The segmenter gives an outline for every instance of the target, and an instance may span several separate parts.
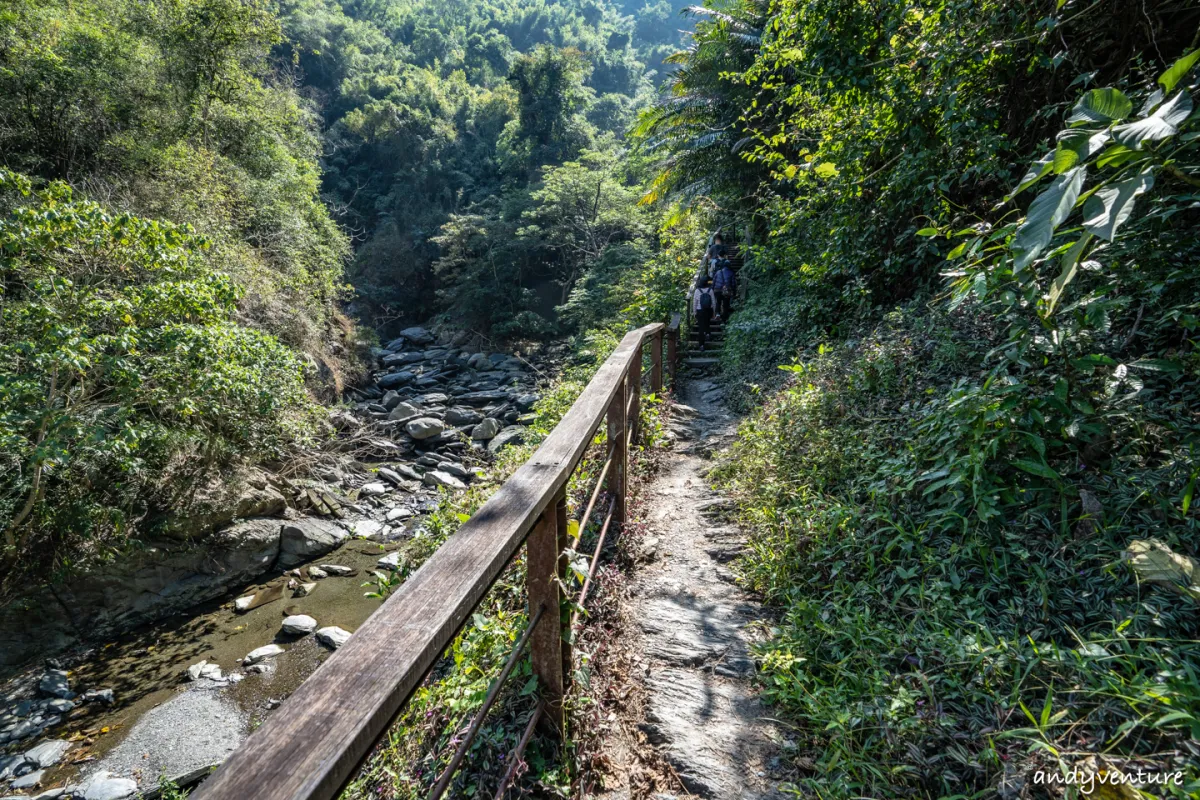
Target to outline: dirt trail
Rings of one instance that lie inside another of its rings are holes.
[[[711,452],[728,446],[736,422],[721,403],[721,390],[709,380],[686,383],[681,400],[699,413],[689,419],[680,414],[674,427],[679,442],[643,494],[648,528],[641,548],[645,559],[632,576],[629,606],[623,615],[628,629],[623,636],[644,687],[644,718],[638,726],[685,789],[678,794],[714,798],[779,798],[777,744],[783,737],[756,696],[752,682],[754,664],[749,649],[755,634],[751,624],[766,617],[762,607],[738,588],[726,563],[736,557],[744,540],[741,531],[718,520],[727,503],[710,489],[703,476]],[[610,790],[606,797],[629,797],[629,781],[617,781],[624,786]],[[617,757],[617,764],[631,759]]]

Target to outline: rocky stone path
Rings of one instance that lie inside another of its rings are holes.
[[[752,623],[765,617],[762,607],[740,590],[727,566],[744,543],[740,530],[719,520],[728,503],[713,493],[702,475],[709,462],[705,457],[731,442],[735,421],[722,405],[721,390],[710,381],[690,381],[681,398],[696,412],[674,426],[678,444],[643,496],[649,530],[643,546],[653,559],[635,572],[631,589],[632,607],[626,615],[634,627],[629,638],[644,683],[646,702],[642,731],[664,757],[688,793],[708,798],[778,798],[776,743],[782,738],[753,690]]]

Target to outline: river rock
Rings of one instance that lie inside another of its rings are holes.
[[[448,409],[445,415],[445,420],[447,424],[455,426],[463,426],[478,423],[483,419],[483,415],[474,409],[461,406],[455,406]]]
[[[307,568],[307,574],[310,579],[319,580],[327,578],[328,574],[323,570],[322,571],[319,567],[311,566]]]
[[[288,569],[310,559],[330,552],[350,538],[350,533],[340,526],[329,521],[315,518],[302,518],[291,522],[284,523],[281,528],[280,551],[277,568]]]
[[[482,406],[497,402],[502,402],[508,400],[508,392],[504,390],[490,390],[469,392],[461,395],[455,399],[459,402],[474,406]]]
[[[518,396],[514,401],[518,409],[522,411],[529,411],[538,401],[540,399],[538,395],[534,393],[526,393]]]
[[[304,597],[310,595],[315,588],[317,584],[313,582],[301,583],[296,586],[293,592],[293,597],[299,598],[300,597]]]
[[[110,688],[102,689],[90,690],[82,696],[83,702],[99,702],[105,705],[112,705],[115,701],[114,690]]]
[[[224,676],[218,664],[202,661],[188,667],[187,671],[190,681],[196,681],[202,678],[215,681],[223,680]]]
[[[385,555],[376,562],[379,569],[392,570],[398,569],[401,561],[402,555],[398,550]]]
[[[413,439],[420,440],[428,439],[439,434],[445,429],[445,425],[441,420],[430,417],[420,417],[408,422],[405,427],[406,431]]]
[[[43,703],[42,708],[47,711],[57,714],[66,714],[75,708],[76,704],[73,701],[62,698],[54,698]]]
[[[258,663],[277,656],[285,652],[283,648],[275,644],[267,644],[252,651],[244,658],[242,663],[247,666],[254,665]]]
[[[61,670],[50,670],[41,677],[38,688],[40,692],[48,696],[67,699],[75,698],[75,694],[70,689],[67,673]]]
[[[427,329],[419,326],[414,326],[401,331],[399,336],[410,343],[424,345],[432,343],[435,339],[434,335]]]
[[[348,641],[352,634],[348,631],[336,626],[333,626],[320,629],[316,633],[316,638],[322,644],[332,649],[337,649]]]
[[[445,472],[453,476],[463,480],[467,480],[475,476],[473,473],[465,468],[461,465],[452,461],[444,461],[438,466],[438,470]]]
[[[73,796],[77,800],[125,800],[134,796],[138,790],[136,782],[130,779],[113,777],[109,771],[99,771],[88,778],[74,789]]]
[[[282,625],[282,631],[287,634],[294,635],[307,635],[314,632],[317,628],[318,623],[313,617],[306,615],[293,615],[284,619]]]
[[[465,490],[467,487],[462,481],[446,472],[439,470],[431,470],[424,475],[424,483],[429,486],[438,487],[444,487],[457,490]]]
[[[407,370],[403,370],[396,372],[387,374],[380,376],[377,380],[377,384],[384,389],[393,389],[397,387],[402,386],[410,382],[415,378],[415,374],[411,371]]]
[[[525,429],[519,425],[512,425],[501,430],[488,444],[488,450],[493,453],[498,452],[503,447],[513,443],[521,443],[525,434]]]
[[[384,494],[389,490],[385,483],[377,481],[367,483],[360,487],[359,492],[361,496],[376,496]]]
[[[409,508],[402,506],[399,506],[389,509],[385,517],[388,522],[395,522],[401,520],[407,519],[414,516],[414,512]]]
[[[355,538],[366,539],[373,539],[381,537],[384,532],[384,524],[376,520],[370,519],[364,519],[352,523]],[[324,564],[321,569],[325,569]]]
[[[353,577],[357,572],[354,568],[342,565],[332,564],[321,564],[320,568],[325,571],[328,575],[340,577]]]
[[[394,421],[405,422],[421,416],[422,412],[421,408],[410,402],[401,402],[389,412],[389,419]]]
[[[11,782],[10,787],[15,790],[20,790],[33,788],[39,785],[45,774],[45,770],[36,770],[16,779]]]
[[[64,754],[72,747],[72,743],[64,740],[48,740],[42,742],[24,753],[25,760],[34,764],[35,768],[47,768],[59,762]]]
[[[471,439],[478,441],[484,441],[492,439],[500,432],[502,426],[498,420],[488,417],[476,425],[471,432]]]
[[[236,612],[241,613],[248,612],[253,606],[255,594],[236,598],[234,604]]]
[[[18,767],[22,766],[25,762],[24,755],[6,755],[0,754],[0,781],[6,780],[12,776]]]

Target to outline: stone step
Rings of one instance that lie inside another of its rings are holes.
[[[719,356],[700,356],[698,357],[689,357],[684,360],[684,364],[689,367],[700,368],[712,366],[719,364]]]

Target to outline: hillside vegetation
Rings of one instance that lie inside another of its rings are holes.
[[[1154,795],[1191,796],[1200,789],[1200,682],[1194,557],[1200,549],[1195,505],[1200,363],[1195,344],[1200,168],[1196,98],[1200,12],[1192,4],[937,2],[877,4],[847,0],[744,1],[720,5],[673,77],[673,96],[641,119],[644,146],[664,159],[651,195],[690,208],[718,206],[750,236],[749,295],[729,328],[722,373],[750,402],[737,445],[715,475],[736,494],[754,537],[741,565],[741,579],[778,608],[778,620],[761,652],[765,692],[794,720],[798,794],[826,797],[1063,796],[1037,783],[1039,774],[1180,773],[1178,783],[1142,787]]]

